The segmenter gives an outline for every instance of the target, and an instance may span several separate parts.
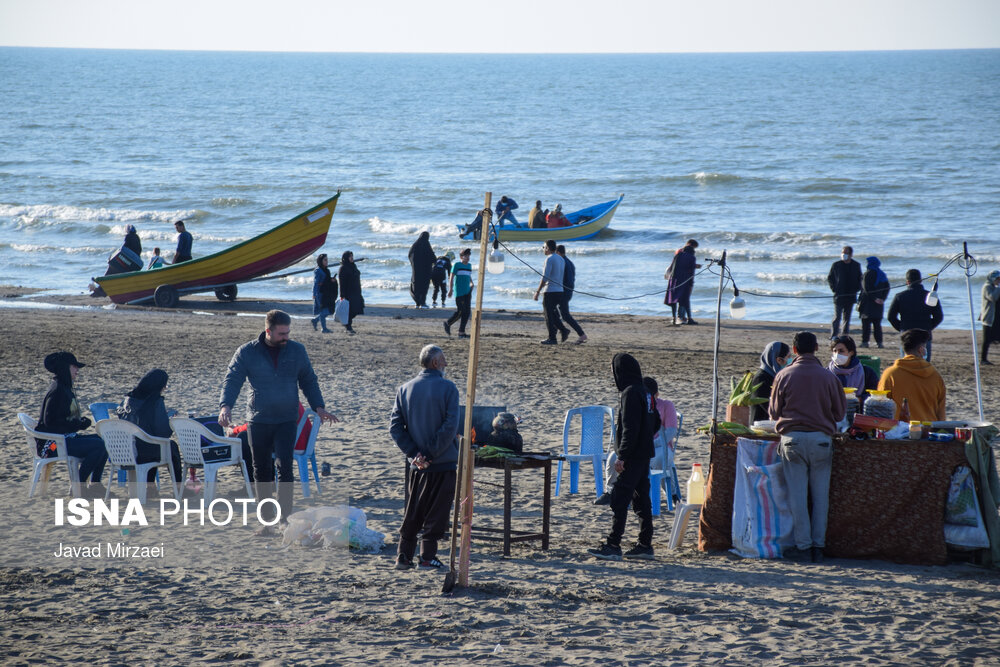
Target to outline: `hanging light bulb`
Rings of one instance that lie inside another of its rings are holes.
[[[505,269],[505,257],[504,253],[498,250],[498,242],[494,237],[493,244],[493,250],[487,255],[487,270],[492,274],[502,274]]]
[[[938,282],[937,277],[930,292],[926,296],[925,300],[925,304],[930,307],[935,307],[939,304],[938,293]]]
[[[735,319],[743,319],[746,315],[747,312],[745,300],[739,295],[739,290],[734,286],[734,296],[729,305],[731,317]]]

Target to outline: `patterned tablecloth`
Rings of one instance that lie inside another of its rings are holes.
[[[825,551],[830,557],[873,558],[913,564],[944,564],[947,557],[943,528],[946,499],[951,476],[956,467],[967,463],[964,443],[904,440],[853,440],[838,436],[835,440],[831,476],[830,507]],[[719,436],[713,440],[706,498],[700,517],[699,548],[705,551],[726,550],[732,547],[731,536],[736,457],[735,437]]]

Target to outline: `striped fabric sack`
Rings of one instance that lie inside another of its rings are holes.
[[[792,518],[788,507],[786,486],[778,453],[779,442],[741,438],[737,442],[737,470],[734,493],[732,532],[733,553],[749,558],[781,558],[782,547],[794,546]]]

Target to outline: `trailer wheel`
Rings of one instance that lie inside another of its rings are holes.
[[[236,301],[238,291],[237,285],[233,284],[218,288],[215,289],[215,294],[218,300],[226,302]]]
[[[164,308],[173,308],[179,303],[179,295],[177,289],[171,285],[159,285],[154,292],[154,302],[156,306]]]

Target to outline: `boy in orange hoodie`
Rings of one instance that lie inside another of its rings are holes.
[[[910,329],[902,333],[901,338],[905,355],[884,371],[878,386],[878,390],[889,390],[889,396],[896,404],[896,419],[899,419],[900,411],[903,400],[907,398],[910,411],[910,419],[918,421],[941,421],[946,419],[945,405],[946,393],[944,381],[934,367],[923,358],[930,335],[928,331],[921,329]]]

